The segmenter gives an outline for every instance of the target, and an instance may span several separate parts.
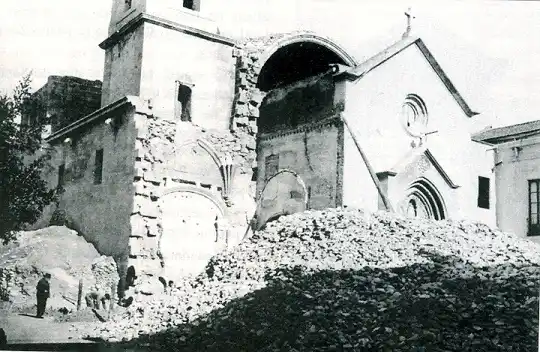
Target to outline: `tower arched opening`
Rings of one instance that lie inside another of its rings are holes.
[[[260,71],[256,87],[263,91],[268,91],[309,77],[314,76],[329,70],[331,64],[341,64],[346,65],[351,63],[335,51],[318,43],[306,41],[299,41],[283,46],[277,49],[266,61]]]

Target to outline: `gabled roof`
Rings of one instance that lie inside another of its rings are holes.
[[[453,84],[422,40],[417,37],[405,37],[362,63],[342,73],[350,79],[354,80],[359,79],[413,44],[417,46],[454,98],[468,117],[478,115],[478,112],[474,112],[465,101]]]
[[[496,144],[537,135],[540,135],[540,119],[535,121],[532,121],[508,126],[484,130],[473,134],[471,138],[473,141]]]
[[[454,182],[438,161],[436,159],[432,152],[426,147],[419,147],[421,148],[416,148],[408,152],[406,156],[399,161],[398,164],[393,167],[389,170],[378,173],[379,174],[385,173],[389,175],[395,176],[404,170],[412,163],[416,161],[419,156],[425,155],[426,157],[446,183],[448,184],[448,186],[454,189],[461,187]]]

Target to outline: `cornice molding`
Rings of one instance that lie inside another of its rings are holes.
[[[135,96],[126,96],[88,115],[87,115],[50,135],[45,141],[50,144],[53,144],[72,133],[73,133],[85,128],[91,124],[104,120],[111,114],[123,108],[134,107],[137,113],[143,114],[148,116],[152,115],[147,106],[145,106],[139,98]]]
[[[315,123],[307,124],[302,125],[296,128],[262,134],[258,137],[260,141],[264,141],[282,137],[289,135],[303,133],[308,132],[326,127],[331,125],[338,126],[342,125],[342,121],[339,114],[324,120]]]
[[[130,32],[145,22],[154,24],[166,28],[192,35],[201,38],[222,44],[227,45],[232,47],[236,45],[236,41],[230,38],[185,25],[180,24],[176,22],[164,19],[163,18],[145,13],[140,13],[98,45],[101,49],[107,49],[118,42],[125,34]]]

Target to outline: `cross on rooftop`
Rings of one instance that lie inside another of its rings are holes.
[[[416,18],[417,17],[413,16],[412,9],[409,7],[407,11],[406,10],[405,15],[407,18],[407,27],[405,33],[403,34],[403,38],[408,37],[411,31],[411,25],[412,19]]]

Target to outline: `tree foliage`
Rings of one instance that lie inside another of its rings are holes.
[[[5,244],[14,238],[14,232],[23,229],[25,225],[35,222],[47,205],[56,200],[57,194],[56,190],[48,188],[46,183],[42,178],[42,171],[50,155],[48,151],[42,147],[41,137],[43,130],[43,125],[39,123],[33,124],[20,124],[21,116],[39,116],[42,107],[38,99],[31,99],[31,73],[20,80],[12,95],[0,94],[0,238]]]

